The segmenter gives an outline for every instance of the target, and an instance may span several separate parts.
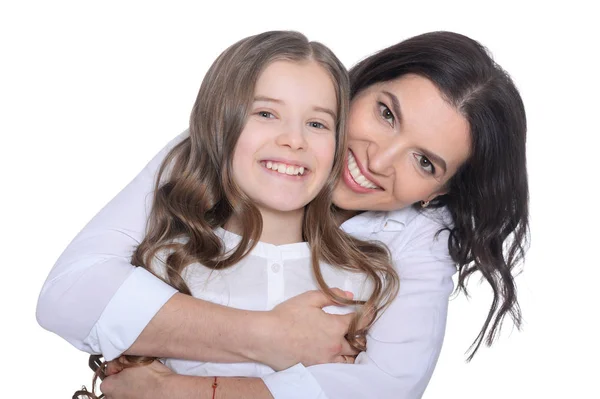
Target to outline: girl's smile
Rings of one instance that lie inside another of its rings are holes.
[[[330,76],[322,66],[313,61],[298,62],[274,61],[265,68],[256,83],[254,98],[246,124],[239,137],[233,156],[233,175],[236,183],[265,216],[265,212],[304,212],[304,207],[314,199],[322,189],[330,176],[333,164],[336,145],[336,116],[337,104],[336,91]]]

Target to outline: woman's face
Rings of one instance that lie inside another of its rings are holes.
[[[341,208],[349,210],[397,210],[417,202],[430,200],[446,192],[446,183],[469,156],[471,142],[468,122],[456,109],[443,99],[441,93],[431,81],[418,75],[409,74],[392,81],[374,84],[358,94],[351,103],[348,125],[349,152],[342,176],[334,192],[333,202]]]

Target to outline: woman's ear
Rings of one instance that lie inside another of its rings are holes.
[[[425,201],[430,202],[434,200],[439,196],[441,196],[446,194],[450,191],[449,190],[445,185],[438,190],[432,193]]]

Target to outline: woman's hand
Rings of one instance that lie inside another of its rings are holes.
[[[117,366],[115,362],[109,362],[106,371],[107,376],[100,385],[100,389],[107,399],[155,399],[174,398],[168,384],[169,380],[176,376],[171,370],[158,361],[155,361],[148,365],[135,366],[124,368]]]
[[[270,311],[266,324],[262,327],[264,341],[255,349],[255,353],[250,355],[253,360],[266,364],[278,371],[288,368],[300,362],[305,366],[327,363],[343,363],[347,360],[343,356],[356,356],[358,352],[350,347],[345,337],[350,323],[355,314],[334,315],[324,312],[321,308],[337,304],[320,291],[309,291],[283,302]],[[352,299],[351,293],[334,288],[335,294]]]

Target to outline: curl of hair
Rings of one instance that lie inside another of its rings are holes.
[[[466,284],[472,273],[480,272],[491,287],[493,294],[491,306],[484,324],[469,350],[468,360],[472,359],[484,340],[488,346],[494,342],[505,316],[509,315],[517,328],[521,328],[522,318],[517,296],[513,272],[523,259],[528,243],[529,232],[528,211],[528,184],[525,149],[526,139],[526,115],[521,97],[509,75],[494,61],[485,47],[466,36],[451,32],[431,32],[411,38],[381,51],[358,63],[350,72],[352,97],[373,84],[393,80],[407,74],[416,74],[427,78],[436,85],[446,100],[466,118],[470,126],[471,143],[471,155],[447,184],[448,193],[431,202],[430,207],[447,207],[452,217],[452,224],[446,227],[450,231],[449,251],[458,268],[458,290],[468,295]]]

